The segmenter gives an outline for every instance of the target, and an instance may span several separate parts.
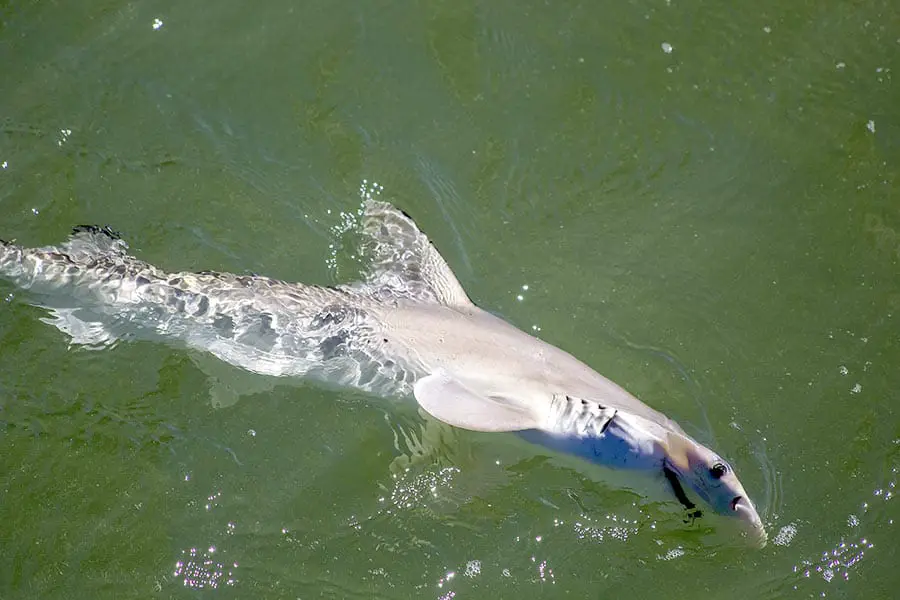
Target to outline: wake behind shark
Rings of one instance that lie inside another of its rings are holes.
[[[367,198],[362,210],[363,251],[372,259],[364,281],[332,287],[291,283],[260,276],[210,272],[169,274],[128,254],[128,245],[108,228],[78,227],[63,245],[31,249],[0,241],[0,276],[31,292],[35,303],[51,310],[45,320],[71,336],[76,344],[107,344],[119,339],[154,339],[210,353],[223,361],[255,373],[272,376],[313,378],[383,396],[414,396],[423,410],[449,425],[477,431],[518,431],[531,441],[606,467],[646,471],[665,477],[677,498],[687,506],[692,506],[683,488],[693,491],[713,511],[737,519],[756,543],[765,543],[766,535],[756,510],[731,467],[718,455],[689,437],[679,426],[569,354],[518,329],[473,304],[440,254],[408,216],[386,203]]]

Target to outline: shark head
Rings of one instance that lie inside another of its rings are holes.
[[[761,547],[765,545],[767,536],[760,517],[753,503],[746,492],[732,467],[716,453],[683,434],[671,432],[668,436],[665,452],[664,467],[667,471],[667,475],[672,474],[679,482],[695,492],[714,512],[727,517],[736,519],[753,542]]]

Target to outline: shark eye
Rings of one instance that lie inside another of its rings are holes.
[[[712,478],[716,479],[720,479],[728,472],[728,468],[725,464],[721,463],[716,463],[711,467],[709,471]]]

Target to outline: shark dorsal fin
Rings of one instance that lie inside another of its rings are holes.
[[[368,198],[363,206],[362,233],[366,240],[366,250],[371,254],[371,262],[364,286],[374,295],[382,299],[399,298],[458,307],[472,306],[471,302],[450,268],[428,239],[409,216],[389,204]]]

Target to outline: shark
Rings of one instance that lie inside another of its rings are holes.
[[[131,255],[127,243],[109,227],[80,226],[60,245],[31,248],[0,240],[0,277],[27,291],[31,303],[48,309],[46,321],[70,336],[74,344],[109,344],[121,339],[149,339],[183,346],[258,375],[316,379],[386,397],[412,396],[427,415],[450,426],[480,432],[514,432],[532,443],[604,468],[647,473],[664,480],[673,495],[695,517],[706,509],[732,519],[755,545],[763,546],[767,538],[761,518],[732,466],[718,454],[689,436],[676,422],[646,404],[569,353],[527,333],[473,303],[444,258],[411,218],[392,204],[366,197],[359,212],[362,253],[368,257],[368,267],[360,281],[332,286],[307,285],[260,276],[213,272],[166,272]]]

